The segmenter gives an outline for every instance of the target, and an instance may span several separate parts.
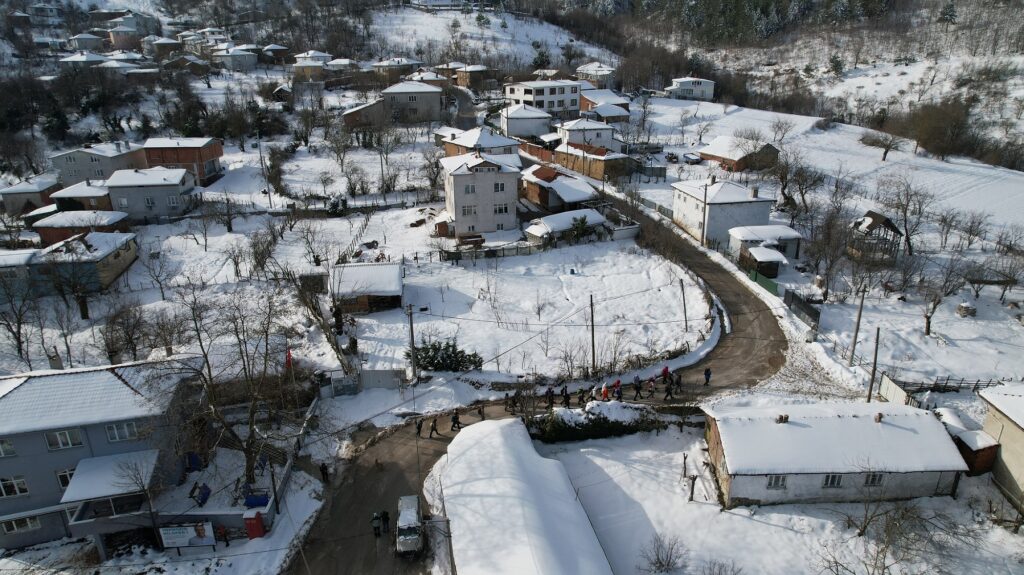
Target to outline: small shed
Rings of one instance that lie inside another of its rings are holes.
[[[780,267],[788,263],[784,255],[774,249],[758,246],[742,248],[740,255],[740,267],[744,269],[751,269],[756,270],[758,274],[762,275],[768,278],[774,278],[778,277]]]
[[[886,216],[869,209],[863,216],[850,223],[851,233],[847,246],[847,252],[851,259],[863,264],[884,264],[895,260],[900,250],[903,234],[898,227]]]
[[[983,430],[975,430],[969,429],[954,408],[936,408],[933,413],[942,421],[968,466],[967,475],[974,476],[986,473],[992,470],[999,448],[999,443]]]
[[[756,170],[771,167],[778,161],[779,149],[770,144],[732,136],[719,136],[698,152],[702,159],[717,162],[725,169],[732,171]]]
[[[740,226],[729,229],[729,251],[737,258],[741,252],[741,248],[759,246],[774,248],[788,258],[799,259],[802,235],[791,227],[783,225],[756,225],[752,226]]]
[[[593,209],[583,209],[563,212],[533,220],[525,230],[526,238],[533,243],[541,243],[571,237],[576,220],[577,221],[585,217],[587,233],[591,233],[604,224],[606,220],[599,212]]]
[[[383,263],[356,263],[334,266],[331,270],[331,278],[332,292],[335,308],[343,313],[362,314],[401,308],[402,302],[404,269],[400,263],[385,262]]]

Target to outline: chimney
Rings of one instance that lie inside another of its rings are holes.
[[[121,142],[117,141],[114,142],[116,152],[119,153],[121,152]]]
[[[883,414],[880,412],[875,414],[874,419],[875,423],[881,423],[881,422],[883,418]]]
[[[753,199],[757,199],[758,197],[759,191],[757,186],[754,186],[750,188],[750,198]]]

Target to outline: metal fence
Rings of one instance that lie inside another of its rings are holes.
[[[941,393],[958,392],[968,390],[975,394],[980,390],[1004,384],[1002,380],[990,379],[985,380],[977,379],[958,378],[948,375],[943,377],[936,377],[932,382],[918,382],[892,379],[893,383],[909,394],[925,392],[937,392]]]
[[[808,302],[798,293],[792,290],[786,289],[784,295],[784,302],[793,312],[796,316],[807,324],[812,329],[817,330],[820,320],[821,310]]]

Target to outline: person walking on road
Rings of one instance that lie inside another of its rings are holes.
[[[485,406],[482,405],[478,406],[477,413],[480,419],[480,421],[484,421],[485,419],[485,412],[484,407]]]
[[[381,529],[382,519],[380,514],[381,513],[377,512],[372,515],[371,523],[373,530],[375,538],[379,538],[381,534]]]
[[[662,401],[669,401],[669,399],[674,399],[672,391],[672,382],[669,378],[665,387],[665,395]]]
[[[633,384],[634,393],[633,400],[635,401],[639,399],[643,399],[642,390],[642,385],[638,375],[634,377]]]
[[[321,474],[323,483],[329,483],[329,469],[326,462],[322,462],[319,469]]]
[[[429,439],[434,437],[435,433],[440,437],[441,435],[437,428],[437,419],[438,418],[434,417],[431,422],[429,434]]]
[[[651,377],[648,381],[648,398],[652,398],[655,394],[656,389],[655,378]]]
[[[452,414],[451,419],[451,427],[450,431],[454,431],[461,430],[462,426],[460,419],[459,413],[457,411]]]
[[[563,386],[562,393],[562,406],[565,408],[571,408],[571,396],[566,387]]]
[[[508,393],[506,392],[504,395],[504,409],[506,412],[510,411],[510,398]]]
[[[421,438],[421,434],[423,425],[423,419],[417,419],[415,425],[416,435]]]
[[[390,516],[388,510],[381,511],[381,517],[382,527],[383,533],[390,533]]]
[[[587,392],[585,388],[580,388],[578,391],[578,406],[582,408],[585,404],[586,400]]]
[[[708,386],[710,382],[712,374],[711,368],[707,367],[704,371],[704,386]]]
[[[662,382],[665,384],[671,384],[671,373],[667,365],[662,368],[661,374]]]

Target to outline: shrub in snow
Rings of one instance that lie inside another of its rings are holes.
[[[668,573],[685,572],[687,563],[688,551],[677,536],[664,537],[660,534],[655,534],[649,543],[641,551],[641,562],[637,567],[641,572],[663,574]]]
[[[584,409],[555,408],[548,413],[535,418],[532,431],[537,438],[548,443],[583,440],[619,436],[638,432],[665,429],[666,425],[659,419],[656,412],[647,406],[627,404],[615,401],[606,403],[594,401],[587,404]]]
[[[468,352],[459,348],[455,339],[442,341],[430,341],[415,347],[416,363],[419,368],[434,371],[458,371],[477,370],[481,368],[483,362],[481,356],[474,352]],[[410,359],[410,354],[408,350],[404,353],[406,360]]]

